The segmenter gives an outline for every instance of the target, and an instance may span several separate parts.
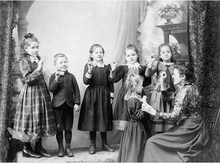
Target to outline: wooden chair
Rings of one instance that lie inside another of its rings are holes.
[[[213,134],[214,134],[218,118],[219,118],[220,110],[220,109],[216,108],[202,108],[201,111],[202,116],[205,122],[209,132],[210,137],[212,138]]]

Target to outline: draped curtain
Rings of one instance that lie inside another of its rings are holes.
[[[8,145],[9,145],[8,139],[6,135],[8,112],[10,105],[9,105],[11,101],[10,96],[11,98],[11,91],[12,85],[11,81],[12,71],[12,67],[14,52],[15,43],[13,38],[12,37],[12,31],[15,26],[15,22],[16,18],[15,13],[15,5],[13,1],[0,1],[0,161],[2,162],[6,161]]]
[[[34,1],[26,16],[26,21],[28,22],[27,31],[28,32],[34,33],[40,42],[40,54],[44,63],[44,76],[47,83],[51,74],[54,73],[53,56],[60,51],[68,56],[69,65],[68,70],[75,75],[80,88],[81,98],[83,98],[84,92],[87,86],[85,86],[82,80],[84,64],[88,61],[89,55],[88,51],[92,44],[97,43],[101,44],[105,50],[104,62],[107,64],[117,60],[120,64],[124,64],[125,62],[124,50],[127,45],[132,44],[139,46],[140,42],[137,39],[139,35],[138,29],[140,22],[144,20],[144,9],[146,5],[145,1],[52,1],[54,2],[46,1]],[[78,117],[78,113],[75,112],[73,130],[75,135],[73,137],[73,147],[86,147],[89,145],[88,134],[77,131]],[[120,140],[120,131],[113,131],[108,134],[109,144],[118,144]],[[47,150],[56,148],[55,140],[49,138],[45,138],[43,144]],[[121,81],[115,85],[115,101],[119,90],[121,86]],[[97,140],[97,146],[101,145],[99,137]],[[41,14],[38,13],[40,9]]]
[[[190,61],[194,67],[194,71],[196,78],[196,83],[198,87],[202,97],[201,108],[203,113],[206,115],[211,112],[213,113],[210,119],[215,118],[220,106],[220,54],[219,56],[220,50],[220,2],[216,1],[189,1],[189,47]],[[209,162],[220,161],[220,142],[219,138],[220,134],[220,118],[217,118],[216,123],[216,128],[212,137],[210,144],[205,151],[196,158],[196,161]]]

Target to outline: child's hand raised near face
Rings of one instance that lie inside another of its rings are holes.
[[[118,64],[118,61],[111,63],[111,68],[113,72],[116,68]]]
[[[55,79],[58,81],[60,77],[64,75],[64,72],[62,71],[57,71],[55,74]]]
[[[154,60],[152,56],[148,56],[146,60],[145,61],[148,68],[151,68],[152,66],[152,62],[153,64]]]
[[[91,61],[87,63],[88,67],[88,73],[92,74],[91,73],[93,68],[93,62]]]
[[[38,63],[37,71],[38,69],[38,71],[42,71],[43,67],[43,61],[41,59]]]
[[[149,64],[150,68],[151,68],[153,64],[156,60],[155,56],[153,55],[151,56],[150,56],[149,60]]]

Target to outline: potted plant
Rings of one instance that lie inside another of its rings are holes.
[[[160,17],[160,18],[165,19],[166,19],[167,22],[164,24],[168,24],[173,23],[170,21],[178,16],[180,16],[180,12],[184,10],[184,6],[182,5],[178,6],[175,4],[171,3],[167,3],[167,4],[159,9],[159,13],[158,13]]]

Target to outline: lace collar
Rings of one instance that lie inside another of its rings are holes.
[[[137,62],[133,64],[126,63],[128,64],[126,64],[130,70],[131,69],[133,68],[134,69],[139,69],[140,68],[140,64]]]
[[[104,62],[99,63],[94,61],[93,64],[93,66],[102,67],[104,67]]]

